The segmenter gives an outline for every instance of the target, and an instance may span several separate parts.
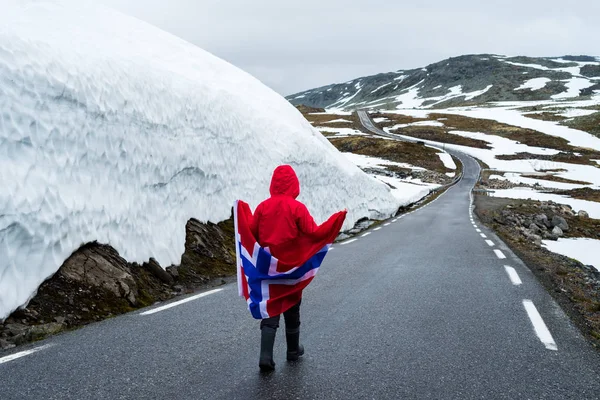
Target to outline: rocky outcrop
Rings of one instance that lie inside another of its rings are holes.
[[[49,335],[136,309],[169,299],[179,294],[191,292],[209,283],[212,279],[235,274],[235,251],[232,219],[217,224],[205,223],[192,219],[187,223],[185,251],[178,267],[174,265],[163,268],[153,258],[141,265],[127,262],[115,249],[110,246],[94,242],[86,244],[73,253],[53,276],[43,283],[27,306],[16,311],[0,324],[0,349],[6,349],[21,344],[41,339]]]
[[[134,307],[137,303],[137,286],[131,270],[126,260],[121,257],[117,251],[110,246],[96,243],[91,243],[82,247],[67,259],[59,270],[58,275],[66,280],[79,285],[105,289],[112,293],[117,297],[121,297],[126,299]]]
[[[531,203],[523,204],[528,208],[527,210],[511,207],[507,207],[494,217],[494,221],[503,225],[508,225],[514,227],[527,240],[541,247],[542,240],[557,240],[568,232],[570,228],[568,223],[565,217],[572,218],[578,215],[585,215],[581,213],[576,214],[569,205],[561,205],[550,201],[550,202]]]

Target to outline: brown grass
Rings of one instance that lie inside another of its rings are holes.
[[[447,120],[443,121],[445,125],[451,129],[473,132],[480,132],[504,137],[530,146],[555,149],[560,150],[572,151],[573,147],[569,145],[566,139],[550,136],[537,131],[505,124],[492,120],[472,118],[458,115],[442,114],[430,114],[431,119],[447,118]]]
[[[596,113],[585,116],[577,117],[572,119],[568,121],[563,122],[562,125],[565,125],[575,129],[584,131],[596,136],[600,138],[600,112],[596,112]]]
[[[596,202],[600,202],[600,190],[597,190],[589,188],[582,188],[578,189],[557,191],[552,192],[561,195],[566,195],[578,199],[592,201]],[[599,226],[600,228],[600,223]]]
[[[344,138],[330,138],[331,143],[340,151],[382,158],[396,162],[405,163],[442,173],[451,172],[451,170],[447,169],[437,155],[438,151],[432,148],[417,144],[392,140],[387,140],[371,136],[366,136],[360,137],[353,136]]]
[[[496,155],[496,158],[500,160],[514,160],[533,159],[567,163],[574,164],[598,166],[592,159],[597,159],[600,155],[599,153],[592,151],[581,151],[582,156],[577,156],[570,152],[561,152],[555,155],[544,155],[528,153],[526,152],[509,155]]]
[[[562,121],[568,118],[551,112],[541,112],[543,113],[538,113],[526,114],[523,116],[530,118],[539,120],[550,121]]]
[[[399,114],[390,114],[377,112],[370,114],[370,119],[381,118],[386,118],[390,121],[384,121],[377,124],[380,128],[389,127],[399,124],[407,124],[422,121],[429,120],[426,118],[415,118],[411,116]]]
[[[467,117],[459,115],[436,113],[432,113],[426,118],[419,118],[398,114],[375,113],[371,117],[385,117],[390,120],[378,124],[381,128],[393,126],[397,124],[407,124],[422,121],[434,121],[442,119],[445,127],[420,127],[416,126],[399,129],[395,132],[420,138],[434,140],[446,143],[457,144],[480,148],[489,148],[486,142],[482,141],[468,142],[475,140],[466,138],[460,139],[444,134],[451,130],[458,130],[470,132],[479,132],[504,137],[530,146],[569,151],[576,149],[569,145],[566,139],[552,136],[533,130],[510,125],[491,120]]]
[[[488,142],[448,133],[447,129],[441,127],[427,126],[409,126],[411,127],[401,128],[392,132],[421,139],[434,141],[444,143],[454,144],[476,148],[486,149],[490,149]]]
[[[574,184],[587,185],[591,185],[591,183],[582,181],[572,180],[553,175],[545,175],[541,176],[537,175],[522,175],[523,177],[541,180],[564,183]]]

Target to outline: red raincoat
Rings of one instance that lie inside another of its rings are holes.
[[[275,169],[270,186],[271,197],[259,204],[249,222],[252,234],[262,248],[269,248],[270,253],[281,262],[281,266],[288,265],[290,269],[297,265],[301,265],[323,248],[325,244],[332,243],[339,232],[346,216],[346,210],[334,214],[321,225],[317,225],[305,205],[295,199],[300,194],[300,187],[298,179],[292,167],[288,165],[281,165]],[[279,312],[283,312],[295,304],[301,299],[303,286],[297,291],[285,294]],[[275,298],[275,292],[271,295]]]

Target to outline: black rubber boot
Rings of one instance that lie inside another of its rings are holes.
[[[300,332],[298,328],[293,330],[286,330],[287,354],[287,361],[296,361],[304,354],[304,350],[303,346],[299,342],[299,338]]]
[[[259,364],[261,371],[270,371],[274,370],[275,366],[275,362],[273,360],[273,351],[276,334],[276,329],[266,326],[261,328],[261,344]]]

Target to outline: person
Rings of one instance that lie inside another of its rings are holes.
[[[275,258],[285,257],[285,249],[296,248],[300,241],[308,238],[316,243],[323,240],[332,242],[341,227],[346,214],[346,210],[335,214],[327,221],[320,226],[316,224],[313,218],[305,205],[296,199],[300,193],[299,181],[295,172],[290,165],[281,165],[274,170],[270,186],[270,197],[259,204],[254,213],[250,226],[250,230],[261,247],[268,249]],[[302,290],[297,293],[292,293],[290,301],[294,304],[283,312],[284,319],[288,361],[297,361],[304,353],[304,348],[300,343],[300,307],[302,300]],[[281,314],[261,319],[260,326],[261,333],[259,367],[264,371],[270,371],[274,369],[273,350],[277,330],[279,326]]]

